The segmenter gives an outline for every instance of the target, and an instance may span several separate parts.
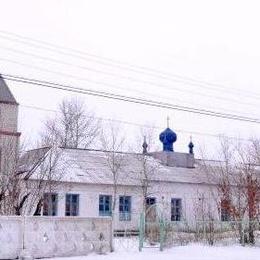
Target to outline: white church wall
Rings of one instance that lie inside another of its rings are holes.
[[[79,194],[79,216],[86,217],[99,217],[99,195],[113,195],[113,190],[111,185],[81,184],[75,183],[71,183],[71,187],[68,192],[68,190],[64,188],[64,190],[59,192],[58,211],[58,216],[65,216],[65,207],[66,193],[71,194]],[[142,211],[142,204],[141,187],[129,186],[119,186],[118,188],[115,215],[115,229],[137,229],[140,214]],[[119,221],[119,196],[131,196],[131,221]]]
[[[149,192],[150,197],[155,197],[159,211],[170,221],[171,217],[171,199],[178,198],[182,200],[182,219],[189,222],[201,220],[203,214],[204,219],[207,219],[206,213],[206,208],[210,208],[214,220],[219,218],[218,214],[217,205],[215,199],[212,195],[215,191],[214,187],[204,184],[175,183],[163,182],[156,182],[151,184]],[[84,217],[99,217],[99,195],[113,195],[113,190],[111,185],[106,185],[70,183],[70,190],[64,189],[59,192],[58,211],[58,216],[65,216],[65,201],[66,193],[79,194],[79,216]],[[115,229],[123,230],[128,229],[138,229],[140,214],[143,210],[142,205],[143,200],[141,187],[133,186],[119,186],[117,194],[117,202],[115,214],[115,220],[114,225]],[[131,221],[119,221],[119,202],[118,200],[120,195],[131,196]],[[198,206],[201,202],[202,199],[204,204],[203,208],[205,212],[201,212],[201,210]]]
[[[215,219],[219,219],[217,208],[216,197],[216,189],[212,186],[205,184],[181,183],[157,182],[152,185],[150,189],[150,195],[157,198],[157,202],[162,208],[165,217],[169,220],[171,219],[171,199],[181,199],[182,203],[182,220],[186,221],[191,222],[195,220],[199,220],[198,214],[197,202],[203,199],[204,205],[211,208],[211,212]],[[202,213],[206,215],[206,212]]]

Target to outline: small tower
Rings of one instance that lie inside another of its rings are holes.
[[[143,149],[143,154],[147,154],[149,152],[147,151],[148,145],[146,141],[146,136],[144,136],[144,140],[142,145]]]
[[[15,159],[17,155],[19,140],[20,134],[17,130],[18,112],[18,104],[15,99],[3,78],[0,73],[0,172],[7,174],[13,170]]]
[[[193,147],[194,149],[194,145],[192,141],[192,136],[190,136],[190,142],[188,146],[189,148],[189,154],[194,154]]]
[[[167,127],[159,136],[160,141],[163,143],[163,151],[172,152],[174,151],[173,147],[173,143],[176,142],[177,138],[177,134],[169,128],[169,117],[167,117]]]

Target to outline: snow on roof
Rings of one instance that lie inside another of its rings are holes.
[[[145,157],[141,154],[127,153],[114,153],[115,159],[119,166],[119,169],[117,173],[117,183],[121,185],[141,185],[144,178],[144,168],[147,172],[149,181],[162,182],[191,183],[197,184],[202,183],[208,183],[208,177],[198,168],[192,168],[170,167],[161,164],[159,160],[157,160],[150,156]],[[59,161],[59,171],[63,170],[61,181],[66,182],[86,183],[93,184],[113,184],[113,176],[110,165],[111,165],[112,154],[111,152],[83,149],[78,149],[60,148],[61,151]],[[144,167],[144,163],[147,165]]]
[[[46,169],[47,171],[46,162],[47,166],[50,161],[56,162],[54,175],[57,179],[52,179],[57,181],[92,184],[113,184],[113,175],[111,169],[112,152],[88,149],[50,148],[49,147],[29,151],[21,158],[19,172],[28,171],[34,171],[35,173],[30,175],[30,179],[42,178]],[[219,183],[218,178],[218,171],[221,172],[220,161],[208,161],[196,160],[195,168],[174,167],[166,166],[156,159],[151,156],[144,156],[144,154],[116,152],[114,156],[115,161],[119,169],[116,175],[118,185],[138,186],[144,183],[144,169],[147,173],[150,182],[169,182],[178,183],[201,184],[215,184]],[[53,158],[50,160],[45,160],[45,158]],[[206,171],[204,164],[208,166]],[[260,172],[258,172],[258,176],[260,179]]]
[[[20,157],[18,165],[18,172],[22,173],[27,171],[27,172],[31,171],[35,169],[39,163],[41,163],[47,154],[50,149],[50,147],[42,147],[44,148],[34,149],[26,152]]]

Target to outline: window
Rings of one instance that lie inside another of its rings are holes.
[[[221,201],[221,221],[229,221],[231,220],[230,211],[230,201],[225,199]]]
[[[46,216],[57,216],[57,208],[58,198],[58,194],[54,193],[45,193],[42,199],[41,198],[38,204],[34,215],[39,216],[41,215]]]
[[[171,221],[180,221],[181,219],[181,210],[182,212],[181,203],[181,199],[177,199],[173,198],[171,201]]]
[[[146,200],[146,205],[149,206],[156,204],[156,198],[154,197],[147,197]]]
[[[156,198],[154,197],[147,197],[146,200],[146,208],[145,217],[147,222],[156,222],[157,218],[156,202]]]
[[[108,195],[100,195],[99,198],[99,216],[111,216],[111,206],[112,196]]]
[[[57,209],[58,195],[54,193],[45,193],[43,199],[43,215],[46,216],[57,216]]]
[[[131,197],[129,196],[120,196],[119,199],[119,220],[122,221],[130,221],[131,219]]]
[[[66,200],[65,215],[68,216],[78,216],[79,212],[79,195],[77,194],[66,194]]]

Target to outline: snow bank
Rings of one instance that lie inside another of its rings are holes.
[[[138,252],[138,250],[135,246],[133,240],[131,245],[128,249],[126,244],[131,242],[127,240],[125,244],[117,240],[116,245],[116,252],[105,255],[96,255],[92,254],[87,256],[66,258],[55,258],[55,260],[82,260],[84,259],[91,260],[154,260],[217,260],[225,259],[232,260],[255,260],[259,259],[260,255],[260,248],[254,247],[230,246],[222,247],[224,246],[207,246],[196,244],[190,244],[192,245],[174,247],[160,252],[158,248],[144,248],[142,252]]]

